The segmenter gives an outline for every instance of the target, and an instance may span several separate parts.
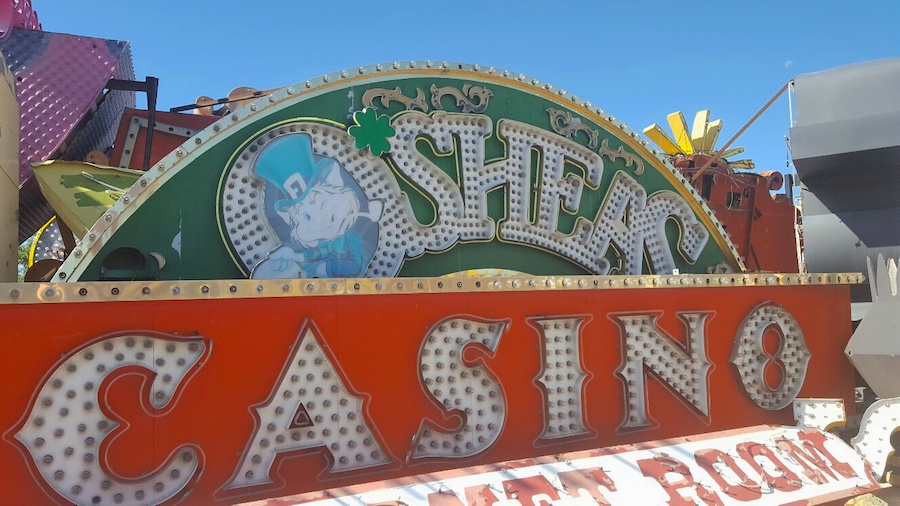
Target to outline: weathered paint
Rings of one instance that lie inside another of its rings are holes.
[[[449,471],[255,502],[255,506],[295,505],[322,506],[344,504],[412,505],[449,506],[500,504],[511,506],[551,504],[560,506],[593,504],[616,505],[657,504],[682,505],[706,504],[733,505],[827,504],[878,489],[862,459],[845,443],[834,436],[817,430],[786,427],[757,426],[742,429],[580,452],[576,452]]]
[[[811,358],[805,371],[783,367],[782,383],[765,381],[762,390],[806,397],[840,397],[851,407],[854,371],[840,350],[850,332],[846,285],[692,286],[693,277],[542,279],[543,289],[531,288],[527,279],[499,280],[495,278],[205,283],[201,282],[3,286],[4,297],[18,289],[15,299],[3,298],[3,360],[0,376],[6,390],[0,415],[4,435],[0,459],[6,465],[0,483],[11,502],[102,501],[152,504],[171,497],[198,503],[227,502],[300,493],[487,463],[768,423],[791,424],[793,410],[761,403],[730,362],[742,355],[750,325],[765,325],[768,342],[781,346],[787,339],[778,321],[788,314],[802,332]],[[673,288],[596,289],[591,282],[656,286],[656,281]],[[757,322],[760,308],[774,308],[776,321]],[[764,357],[767,368],[782,368],[776,354]],[[81,297],[103,302],[75,302]]]
[[[141,279],[194,279],[434,276],[487,267],[532,274],[623,274],[740,271],[743,267],[723,229],[681,175],[616,118],[549,84],[475,65],[411,62],[407,65],[363,67],[325,76],[263,96],[201,131],[158,163],[99,220],[54,277],[57,281],[102,280],[104,260],[120,248],[136,248],[146,257],[156,252],[167,265],[154,273],[135,273]],[[174,251],[167,240],[183,230],[181,251]]]

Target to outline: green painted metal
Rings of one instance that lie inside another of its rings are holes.
[[[560,209],[556,232],[572,234],[580,218],[594,223],[618,174],[626,174],[652,196],[665,191],[681,196],[710,236],[693,261],[678,248],[684,227],[675,219],[665,220],[666,240],[678,271],[706,273],[722,265],[738,271],[741,267],[714,218],[665,163],[642,147],[639,140],[590,109],[536,87],[473,72],[423,71],[412,73],[353,79],[286,97],[260,113],[252,114],[211,139],[199,155],[187,157],[168,171],[177,173],[148,196],[136,200],[131,213],[93,254],[77,278],[81,281],[101,280],[104,258],[118,248],[135,248],[147,255],[158,253],[167,260],[155,275],[160,279],[244,279],[252,274],[225,229],[228,225],[222,210],[225,178],[243,152],[277,126],[298,123],[318,123],[348,132],[363,156],[384,162],[408,201],[413,218],[424,226],[434,222],[440,213],[434,197],[402,175],[388,143],[400,118],[410,114],[479,114],[492,125],[491,135],[484,139],[484,165],[509,157],[509,147],[497,130],[501,121],[523,123],[545,131],[548,138],[576,144],[600,156],[603,166],[598,186],[584,185],[575,212]],[[401,260],[396,276],[438,276],[473,269],[502,269],[539,275],[592,274],[625,274],[627,269],[620,250],[613,245],[603,255],[609,263],[609,272],[598,272],[565,255],[541,247],[502,240],[496,229],[508,218],[509,187],[489,189],[486,198],[487,214],[496,224],[491,240],[457,241],[450,247]],[[451,154],[437,154],[427,135],[416,142],[417,150],[459,186],[463,185],[461,163],[462,145]],[[535,147],[531,165],[528,218],[536,222],[539,211],[542,151]],[[266,205],[276,204],[284,211],[307,198],[309,189],[298,195],[264,196]],[[587,178],[584,167],[567,160],[562,173],[584,182]],[[655,273],[644,248],[643,273]],[[300,182],[306,189],[318,184],[311,175]],[[291,251],[309,258],[311,250],[296,246]],[[266,188],[257,190],[270,193],[274,187],[259,179]],[[382,223],[376,223],[382,235],[390,229]],[[289,240],[281,236],[275,245]],[[311,270],[302,277],[316,276]],[[563,206],[558,197],[554,205]]]

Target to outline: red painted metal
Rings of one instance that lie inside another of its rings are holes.
[[[691,183],[697,191],[705,200],[725,229],[748,269],[753,271],[791,273],[799,272],[799,260],[796,230],[799,226],[799,212],[785,194],[770,194],[783,186],[784,178],[779,172],[736,172],[725,162],[720,161],[711,165],[701,176]],[[695,174],[709,159],[708,155],[677,156],[673,160],[673,164],[683,172],[690,182]]]
[[[151,152],[150,165],[154,164],[185,142],[191,135],[195,134],[216,121],[218,117],[156,111],[156,125],[163,124],[179,128],[171,131],[164,127],[158,127],[154,133]],[[121,120],[110,159],[110,165],[138,170],[143,170],[143,162],[146,145],[146,128],[141,126],[133,137],[129,133],[134,118],[148,119],[148,111],[126,108]],[[123,154],[126,149],[131,151],[128,165],[122,165]],[[182,129],[186,130],[183,136]]]
[[[791,407],[773,411],[760,408],[748,397],[730,360],[745,317],[766,300],[791,313],[804,333],[811,357],[800,397],[842,397],[848,407],[853,406],[853,369],[841,352],[850,332],[847,286],[744,287],[353,295],[90,303],[4,304],[1,379],[4,386],[0,424],[5,432],[0,449],[0,460],[7,464],[0,481],[6,500],[13,504],[65,502],[44,480],[26,448],[15,436],[38,401],[36,395],[53,370],[85,346],[111,335],[176,334],[205,340],[209,348],[187,382],[180,386],[171,405],[160,411],[147,406],[151,371],[134,366],[118,371],[98,385],[103,410],[122,424],[100,445],[98,459],[106,473],[138,481],[162,465],[173,450],[187,444],[199,448],[201,470],[177,497],[189,503],[231,502],[300,493],[481,464],[770,423],[792,424]],[[316,448],[278,455],[271,469],[272,484],[227,490],[258,427],[258,407],[279,395],[277,386],[304,329],[310,329],[350,393],[363,399],[363,412],[390,463],[355,471],[329,472],[329,450]],[[495,443],[471,458],[409,458],[410,442],[424,420],[432,420],[440,430],[454,430],[462,421],[459,412],[446,414],[425,389],[418,362],[430,330],[450,316],[509,323],[493,353],[479,344],[465,349],[462,358],[467,364],[483,365],[500,386],[506,403],[505,425]],[[705,350],[714,366],[708,376],[710,414],[701,414],[652,373],[645,372],[648,416],[657,423],[639,430],[619,429],[625,415],[626,386],[617,374],[624,352],[622,329],[613,319],[624,314],[658,314],[660,327],[676,341],[684,342],[686,332],[676,313],[686,311],[710,311]],[[540,441],[545,421],[542,391],[536,380],[542,373],[541,336],[528,319],[573,316],[589,319],[580,331],[581,364],[588,376],[583,388],[583,413],[588,435]],[[78,472],[78,463],[73,461],[66,472]]]

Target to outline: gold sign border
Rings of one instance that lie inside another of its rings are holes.
[[[745,287],[754,288],[782,286],[847,285],[862,284],[866,277],[859,273],[789,274],[763,273],[728,273],[724,274],[703,274],[620,276],[526,276],[492,277],[390,278],[259,280],[239,280],[193,281],[30,283],[0,284],[0,304],[21,304],[79,302],[186,300],[345,295],[459,293],[583,290]]]

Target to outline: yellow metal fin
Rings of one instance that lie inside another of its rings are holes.
[[[755,163],[750,159],[736,160],[738,161],[729,162],[729,166],[733,169],[740,169],[751,170],[755,168]]]
[[[722,120],[714,120],[716,121],[709,122],[703,140],[702,152],[713,152],[723,124]]]
[[[693,154],[694,150],[692,144],[686,121],[682,112],[678,111],[668,115],[667,119],[674,135],[675,141],[683,153],[687,155]]]
[[[721,158],[722,158],[726,159],[736,155],[744,152],[744,147],[735,147],[727,150],[722,153]]]
[[[708,129],[710,114],[710,110],[702,110],[696,113],[691,133],[691,140],[694,152],[696,153],[703,152],[708,152],[708,149],[704,147],[706,144],[705,139]]]
[[[684,154],[678,146],[665,132],[658,124],[654,123],[643,130],[644,135],[646,136],[664,151],[667,155]]]

